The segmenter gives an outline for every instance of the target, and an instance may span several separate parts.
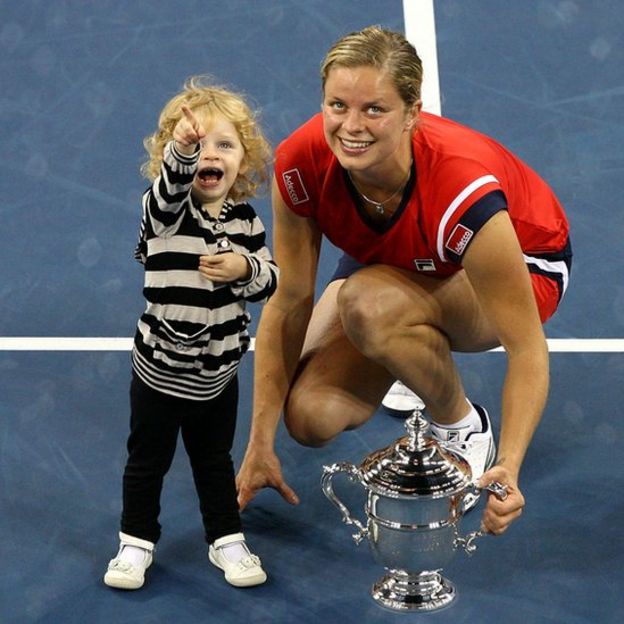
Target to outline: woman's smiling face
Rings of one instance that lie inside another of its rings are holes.
[[[331,150],[344,168],[353,171],[361,171],[395,161],[412,129],[417,115],[407,109],[394,84],[387,74],[372,66],[342,67],[331,68],[326,81],[322,106],[325,138]]]

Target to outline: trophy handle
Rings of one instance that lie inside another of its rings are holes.
[[[328,499],[338,508],[341,513],[343,522],[348,525],[355,525],[359,531],[351,535],[357,545],[368,535],[368,530],[363,526],[361,522],[351,516],[349,509],[342,503],[333,490],[332,481],[334,475],[339,472],[345,472],[351,481],[359,480],[360,478],[358,469],[352,464],[348,462],[340,462],[327,466],[323,466],[323,474],[321,482],[323,492]]]
[[[500,482],[495,481],[482,488],[476,488],[481,489],[485,489],[493,493],[499,500],[503,501],[507,498],[508,494],[507,489],[508,489],[506,485],[500,483]]]
[[[476,540],[486,535],[482,530],[469,532],[464,538],[456,533],[455,540],[455,547],[463,548],[467,555],[473,555],[477,548]],[[481,488],[474,483],[471,487],[475,493],[485,490],[492,492],[498,499],[502,501],[506,499],[508,495],[507,490],[507,486],[498,482],[493,482],[483,488]]]

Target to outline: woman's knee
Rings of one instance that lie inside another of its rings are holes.
[[[291,392],[284,410],[284,423],[290,436],[302,445],[310,447],[322,447],[336,437],[341,431],[332,420],[332,410],[329,401],[320,401],[317,394],[309,391],[303,392],[298,391],[295,387]]]
[[[340,317],[344,331],[349,338],[356,346],[361,347],[363,342],[372,343],[387,326],[387,309],[384,305],[382,289],[375,289],[368,281],[359,274],[355,274],[345,281],[338,293],[337,302]]]
[[[345,333],[356,348],[369,358],[376,360],[386,349],[390,339],[409,328],[410,330],[419,325],[429,325],[428,303],[425,294],[420,294],[418,288],[411,284],[409,293],[395,286],[389,287],[383,278],[383,274],[372,267],[354,274],[343,284],[338,294],[337,300],[340,316]]]
[[[305,446],[316,447],[324,446],[344,431],[357,428],[369,420],[374,413],[384,391],[380,391],[379,401],[355,394],[346,385],[327,385],[321,381],[313,384],[308,380],[302,385],[295,384],[289,395],[284,411],[284,423],[289,433],[296,441]]]

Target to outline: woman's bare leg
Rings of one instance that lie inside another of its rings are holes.
[[[391,375],[381,366],[363,356],[351,343],[344,333],[338,312],[337,295],[345,280],[338,280],[330,283],[316,305],[308,328],[297,375],[290,391],[285,410],[285,423],[291,435],[301,443],[312,446],[319,446],[329,441],[343,431],[360,426],[373,415],[385,393],[393,382]]]
[[[470,283],[463,272],[442,280],[386,266],[378,265],[362,269],[348,278],[330,283],[314,310],[306,337],[299,369],[289,395],[285,412],[285,422],[292,436],[302,443],[315,446],[324,444],[343,431],[360,426],[372,416],[394,379],[399,379],[420,396],[436,422],[450,424],[463,418],[469,409],[461,380],[450,351],[482,351],[498,345],[496,336],[479,305]]]
[[[469,409],[460,377],[450,351],[481,351],[499,345],[495,333],[479,305],[471,285],[462,271],[444,280],[430,278],[419,274],[379,265],[368,267],[351,276],[340,289],[338,304],[343,330],[354,348],[398,378],[422,398],[435,421],[448,424],[456,422],[466,415]]]

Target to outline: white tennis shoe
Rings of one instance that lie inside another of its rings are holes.
[[[434,422],[430,424],[430,430],[433,437],[439,442],[442,447],[454,452],[461,456],[469,463],[472,473],[472,480],[476,483],[482,475],[494,464],[496,449],[489,415],[483,407],[473,403],[474,407],[481,419],[482,427],[481,432],[470,431],[469,427],[455,429],[437,426]],[[475,507],[479,500],[479,494],[468,493],[464,496],[463,505],[463,514]]]

